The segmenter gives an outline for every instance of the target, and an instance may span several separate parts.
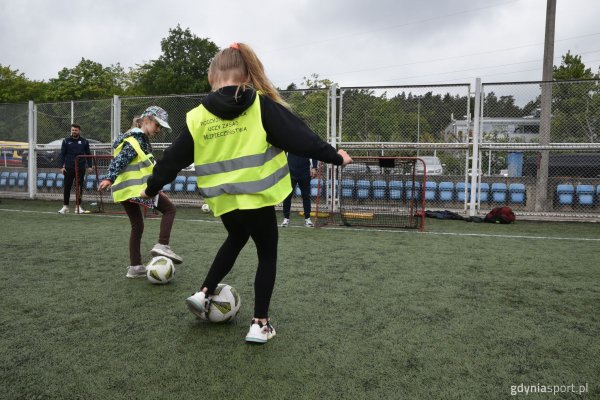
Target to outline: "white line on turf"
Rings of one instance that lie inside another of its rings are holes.
[[[520,239],[543,240],[572,241],[581,241],[600,242],[600,238],[570,237],[536,236],[519,235],[497,234],[473,233],[441,232],[432,232],[428,231],[422,232],[415,230],[402,230],[388,229],[366,228],[336,227],[322,227],[317,229],[349,231],[376,232],[394,234],[417,234],[439,236],[474,237],[497,238]],[[0,212],[13,212],[28,213],[49,214],[64,217],[56,212],[27,210],[5,209],[0,208]],[[206,223],[216,223],[221,224],[221,220],[215,220],[181,219],[177,218],[178,221],[182,221]],[[126,215],[94,214],[84,214],[83,215],[106,218],[126,218]],[[307,228],[303,226],[290,226],[284,229],[299,229],[306,230]]]

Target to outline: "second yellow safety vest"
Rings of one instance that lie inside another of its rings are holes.
[[[115,158],[120,153],[125,143],[129,143],[136,151],[136,157],[120,172],[112,186],[112,194],[114,202],[122,202],[135,197],[139,197],[142,190],[146,189],[146,183],[153,170],[154,164],[154,159],[153,155],[144,153],[138,141],[133,137],[126,137],[114,151]]]

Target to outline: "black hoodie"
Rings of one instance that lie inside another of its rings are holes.
[[[267,141],[272,145],[285,151],[302,157],[311,158],[338,165],[343,164],[343,157],[337,153],[336,149],[318,137],[305,123],[283,106],[265,96],[260,96],[262,124],[267,134]],[[158,161],[153,171],[153,175],[148,179],[146,192],[147,196],[154,196],[165,184],[174,180],[179,171],[193,163],[194,159],[194,146],[193,139],[187,125],[167,150],[165,150],[162,159]],[[209,94],[201,103],[211,113],[225,120],[233,120],[253,104],[257,94],[253,89],[247,89],[236,94],[237,86],[227,86]]]

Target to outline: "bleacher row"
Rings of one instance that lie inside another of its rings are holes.
[[[340,196],[345,198],[385,200],[409,200],[413,197],[412,182],[357,179],[342,179]],[[526,204],[526,189],[523,183],[494,183],[490,184],[482,182],[479,189],[478,198],[480,203],[501,203]],[[570,205],[593,206],[600,203],[600,185],[595,186],[590,184],[558,184],[555,192],[558,205]],[[438,183],[433,181],[428,181],[425,185],[425,201],[454,202],[463,202],[470,191],[471,185],[464,182],[455,183],[448,181]],[[169,192],[195,193],[197,189],[196,177],[179,175],[174,181],[165,185],[162,191]],[[14,172],[2,171],[0,175],[0,188],[27,188],[27,172]],[[38,189],[62,188],[64,184],[64,174],[39,172],[36,181]],[[311,196],[316,197],[320,186],[322,197],[325,193],[325,186],[316,178],[311,180]],[[94,175],[87,175],[84,189],[89,190],[94,190],[98,183]],[[421,191],[421,182],[415,182],[415,198],[419,198]],[[296,186],[295,195],[300,196],[300,190]]]
[[[415,182],[414,187],[412,182],[376,180],[376,181],[343,179],[341,183],[341,197],[354,197],[358,199],[369,199],[410,200],[413,196],[420,199],[421,189],[421,182]],[[526,192],[525,185],[521,183],[513,183],[509,185],[502,183],[493,183],[490,187],[489,183],[481,183],[478,195],[478,201],[483,202],[524,204],[526,200]],[[463,182],[454,183],[449,181],[441,182],[429,181],[425,183],[424,194],[426,201],[455,202],[464,202],[471,189],[471,184]]]
[[[393,200],[410,200],[413,195],[412,182],[376,180],[364,180],[342,179],[340,196],[346,198]],[[522,183],[490,183],[482,182],[479,186],[477,198],[480,203],[514,204],[525,204],[527,199],[526,186]],[[559,184],[556,190],[557,204],[562,205],[570,205],[593,206],[600,203],[600,185],[580,184],[576,185],[568,184]],[[424,193],[426,201],[449,202],[464,202],[471,190],[471,184],[463,182],[454,183],[449,181],[441,182],[428,181],[425,185]],[[420,198],[421,188],[421,182],[415,182],[414,196]]]
[[[195,193],[197,188],[196,180],[196,176],[184,176],[180,175],[172,182],[167,184],[163,187],[163,191],[166,192]],[[91,190],[95,189],[98,185],[95,175],[87,175],[85,180],[84,189]],[[99,180],[101,180],[105,177],[101,176],[100,175]]]

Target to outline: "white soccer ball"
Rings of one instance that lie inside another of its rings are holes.
[[[231,321],[235,317],[236,317],[240,309],[241,301],[239,294],[232,286],[225,284],[219,284],[216,289],[208,308],[207,318],[210,322],[217,323],[223,323]]]
[[[201,208],[201,210],[205,213],[209,213],[210,211],[210,206],[206,203],[204,203]]]
[[[173,261],[169,258],[162,256],[157,256],[152,259],[146,267],[147,277],[150,282],[154,284],[165,284],[170,282],[174,278],[175,274],[175,267]]]

